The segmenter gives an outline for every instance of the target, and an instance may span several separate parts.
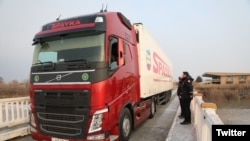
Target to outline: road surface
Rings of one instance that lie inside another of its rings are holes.
[[[176,91],[174,91],[172,95],[171,100],[165,105],[157,105],[157,111],[153,119],[149,119],[145,121],[145,122],[135,129],[133,130],[129,141],[165,141],[166,138],[170,129],[176,113],[179,105],[178,97],[177,99],[176,95]],[[24,136],[26,137],[21,137],[10,140],[12,141],[33,141],[31,137],[29,136]]]

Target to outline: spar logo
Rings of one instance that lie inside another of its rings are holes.
[[[165,61],[155,52],[153,54],[153,62],[154,60],[153,67],[153,72],[157,74],[159,74],[165,77],[171,77],[171,71],[169,67]]]
[[[146,50],[146,62],[148,71],[150,71],[151,67],[151,54],[150,50]]]

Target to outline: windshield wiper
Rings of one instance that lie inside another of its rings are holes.
[[[35,63],[35,65],[39,65],[39,68],[43,70],[41,71],[47,71],[56,69],[55,68],[55,63],[51,62],[53,61],[48,61],[44,62],[38,61],[40,62]]]
[[[55,64],[51,61],[41,62],[39,59],[38,62],[33,65],[35,65],[42,64],[40,65],[48,64],[52,64],[50,65]]]
[[[86,59],[74,59],[70,60],[63,61],[66,62],[84,62],[88,63],[88,60]]]
[[[71,63],[72,64],[68,64],[68,69],[80,69],[81,67],[86,68],[90,68],[90,67],[89,63],[87,59],[73,59],[71,60],[67,60],[63,62],[67,63]]]

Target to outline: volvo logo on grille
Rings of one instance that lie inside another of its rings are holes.
[[[60,81],[62,77],[62,75],[57,75],[56,78],[57,81]]]
[[[70,75],[74,72],[68,72],[70,73],[62,74],[57,74],[53,79],[46,81],[47,83],[50,82],[57,81],[61,81],[63,77],[65,77]]]

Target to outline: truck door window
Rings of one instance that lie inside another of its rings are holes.
[[[110,59],[109,57],[110,63],[110,70],[114,70],[118,68],[118,40],[116,38],[112,37],[111,36],[110,43]]]
[[[110,59],[109,57],[110,63],[110,70],[114,70],[118,68],[119,67],[123,66],[125,63],[125,44],[124,40],[123,40],[120,38],[118,39],[114,37],[111,37],[110,40]]]

